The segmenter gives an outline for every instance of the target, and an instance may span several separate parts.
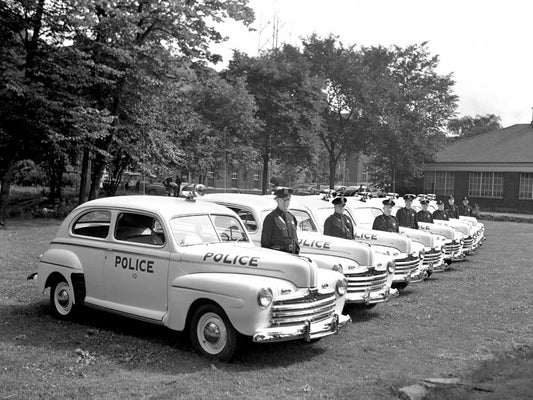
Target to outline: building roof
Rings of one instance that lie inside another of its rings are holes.
[[[498,130],[489,132],[470,138],[458,141],[446,146],[444,149],[437,153],[435,163],[533,163],[533,124],[517,124],[512,126]]]

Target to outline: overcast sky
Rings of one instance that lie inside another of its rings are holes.
[[[432,55],[438,55],[440,60],[439,73],[443,74],[452,73],[456,82],[455,91],[459,98],[458,116],[494,114],[500,116],[504,127],[519,123],[532,122],[533,93],[533,0],[448,0],[444,1],[426,0],[250,0],[249,4],[256,12],[255,32],[249,32],[237,24],[228,23],[223,26],[222,32],[230,37],[229,41],[215,49],[223,55],[226,62],[231,56],[231,49],[238,49],[257,56],[258,47],[272,47],[273,19],[275,12],[279,20],[278,41],[301,45],[300,37],[306,37],[315,32],[324,37],[333,32],[346,45],[398,45],[403,46],[428,41],[428,48]]]

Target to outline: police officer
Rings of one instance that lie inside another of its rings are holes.
[[[331,202],[334,206],[334,213],[327,218],[324,224],[324,234],[326,235],[333,236],[346,239],[354,239],[354,231],[353,226],[350,219],[344,213],[344,208],[346,204],[347,200],[345,197],[337,197]]]
[[[445,203],[441,200],[437,200],[437,205],[438,209],[437,210],[433,212],[433,220],[444,220],[448,221],[449,219],[448,213],[446,209],[445,211],[444,204]]]
[[[294,254],[299,254],[300,249],[298,243],[297,230],[297,222],[295,217],[288,210],[293,189],[285,187],[278,187],[274,192],[277,208],[267,215],[264,221],[261,238],[261,246],[263,247]]]
[[[422,222],[433,223],[433,218],[432,214],[428,210],[429,199],[424,198],[420,200],[420,205],[421,203],[422,210],[418,211],[417,216],[417,218],[418,222]]]
[[[448,199],[448,203],[445,208],[447,211],[449,219],[450,218],[459,218],[459,210],[458,206],[454,204],[455,199],[453,195],[450,195]]]
[[[473,208],[469,205],[469,201],[468,197],[465,196],[462,201],[462,205],[460,206],[459,207],[459,215],[462,216],[472,216],[473,214]]]
[[[372,229],[375,230],[379,230],[389,232],[399,232],[399,226],[395,217],[391,215],[392,208],[396,203],[391,199],[386,199],[382,201],[383,205],[383,215],[377,216],[374,221]]]
[[[405,227],[414,229],[418,229],[418,225],[417,214],[415,210],[411,208],[412,202],[416,196],[413,194],[406,194],[402,197],[405,201],[405,207],[404,207],[397,211],[396,216],[397,221],[399,225]]]

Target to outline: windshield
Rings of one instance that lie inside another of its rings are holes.
[[[300,231],[318,232],[317,228],[311,217],[309,213],[305,211],[297,209],[290,209],[290,213],[294,215],[297,221],[297,230]],[[272,210],[263,210],[261,213],[261,218],[264,220],[266,217]]]
[[[248,237],[242,227],[241,223],[234,216],[228,215],[195,215],[191,216],[185,216],[173,218],[170,222],[170,225],[175,242],[180,246],[188,246],[209,243],[245,241],[249,241]]]
[[[372,226],[374,222],[375,218],[384,213],[380,209],[376,208],[356,208],[351,210],[353,216],[357,224],[357,225],[365,227]]]

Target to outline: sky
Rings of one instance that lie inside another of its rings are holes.
[[[533,89],[533,1],[526,0],[320,0],[250,0],[249,5],[255,10],[256,20],[252,25],[255,31],[250,32],[240,24],[228,22],[223,25],[220,31],[230,39],[222,45],[213,48],[223,56],[226,63],[231,57],[234,48],[254,56],[258,54],[258,49],[272,47],[274,16],[278,21],[278,42],[301,45],[301,38],[316,33],[323,38],[333,33],[344,45],[385,46],[398,45],[404,47],[417,43],[428,42],[427,47],[431,54],[439,56],[438,72],[442,74],[452,73],[456,83],[453,91],[459,96],[458,117],[494,114],[501,118],[503,127],[532,122]]]

